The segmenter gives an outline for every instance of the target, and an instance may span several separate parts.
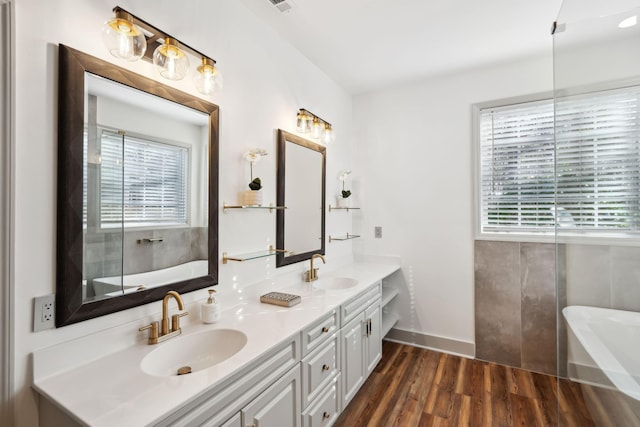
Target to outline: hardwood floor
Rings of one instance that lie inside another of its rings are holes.
[[[486,362],[474,360],[390,342],[383,341],[383,359],[333,426],[340,427],[379,426],[389,427],[394,426],[420,427],[425,426],[478,426],[488,427],[537,426],[588,427],[594,424],[586,408],[579,385],[570,381]]]

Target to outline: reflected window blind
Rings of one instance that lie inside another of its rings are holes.
[[[558,190],[557,199],[558,209],[564,210],[565,218],[560,218],[559,225],[584,230],[637,230],[639,225],[640,155],[640,119],[639,112],[640,86],[621,89],[558,100],[556,107],[557,168]]]
[[[481,223],[483,232],[508,231],[550,231],[557,218],[559,226],[584,231],[638,230],[640,223],[640,141],[639,86],[558,99],[555,106],[556,146],[554,151],[554,100],[547,100],[482,110],[480,114],[481,162]],[[553,190],[557,183],[557,195]]]
[[[187,198],[188,152],[186,148],[128,136],[124,137],[114,132],[103,131],[101,139],[100,210],[102,227],[119,226],[124,217],[127,226],[139,226],[187,224]]]

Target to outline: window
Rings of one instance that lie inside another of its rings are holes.
[[[99,218],[100,228],[120,227],[124,217],[125,227],[136,227],[187,224],[188,207],[188,178],[189,150],[183,147],[130,136],[124,136],[112,131],[100,130],[99,161],[95,162],[99,170],[95,175],[85,169],[85,178],[95,176],[99,184],[85,184],[85,212],[85,225],[88,212],[95,211]],[[91,200],[87,201],[86,190],[88,185],[99,190],[99,199],[95,210],[91,210]]]
[[[555,107],[555,146],[554,141],[554,103],[551,99],[492,108],[481,109],[479,113],[480,157],[480,201],[481,233],[501,232],[540,233],[552,232],[557,219],[558,226],[579,232],[596,233],[600,232],[633,231],[640,229],[640,87],[631,87],[557,99]]]

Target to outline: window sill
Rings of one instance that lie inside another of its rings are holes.
[[[570,233],[566,230],[558,229],[557,237],[555,233],[527,233],[505,232],[486,232],[476,234],[475,240],[490,241],[520,242],[523,243],[543,243],[562,244],[585,245],[622,246],[640,246],[640,233],[634,233],[600,234],[588,233]]]

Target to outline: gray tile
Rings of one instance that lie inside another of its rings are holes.
[[[635,311],[640,311],[640,248],[636,247],[611,247],[612,277],[611,308]]]
[[[476,354],[477,358],[507,365],[519,367],[521,360],[520,342],[521,326],[521,301],[519,263],[520,252],[519,243],[503,242],[475,241],[475,318]]]
[[[604,307],[610,307],[611,265],[609,246],[566,244],[566,251],[567,305],[582,305]]]
[[[556,320],[555,245],[540,243],[520,243],[520,272],[522,291],[522,368],[533,371],[549,374],[555,374],[557,362],[556,353]]]
[[[556,244],[556,281],[557,305],[556,318],[558,319],[557,326],[557,357],[558,361],[557,368],[557,375],[563,377],[567,377],[568,350],[567,345],[568,340],[567,333],[566,324],[560,310],[567,306],[566,262],[566,244]]]

